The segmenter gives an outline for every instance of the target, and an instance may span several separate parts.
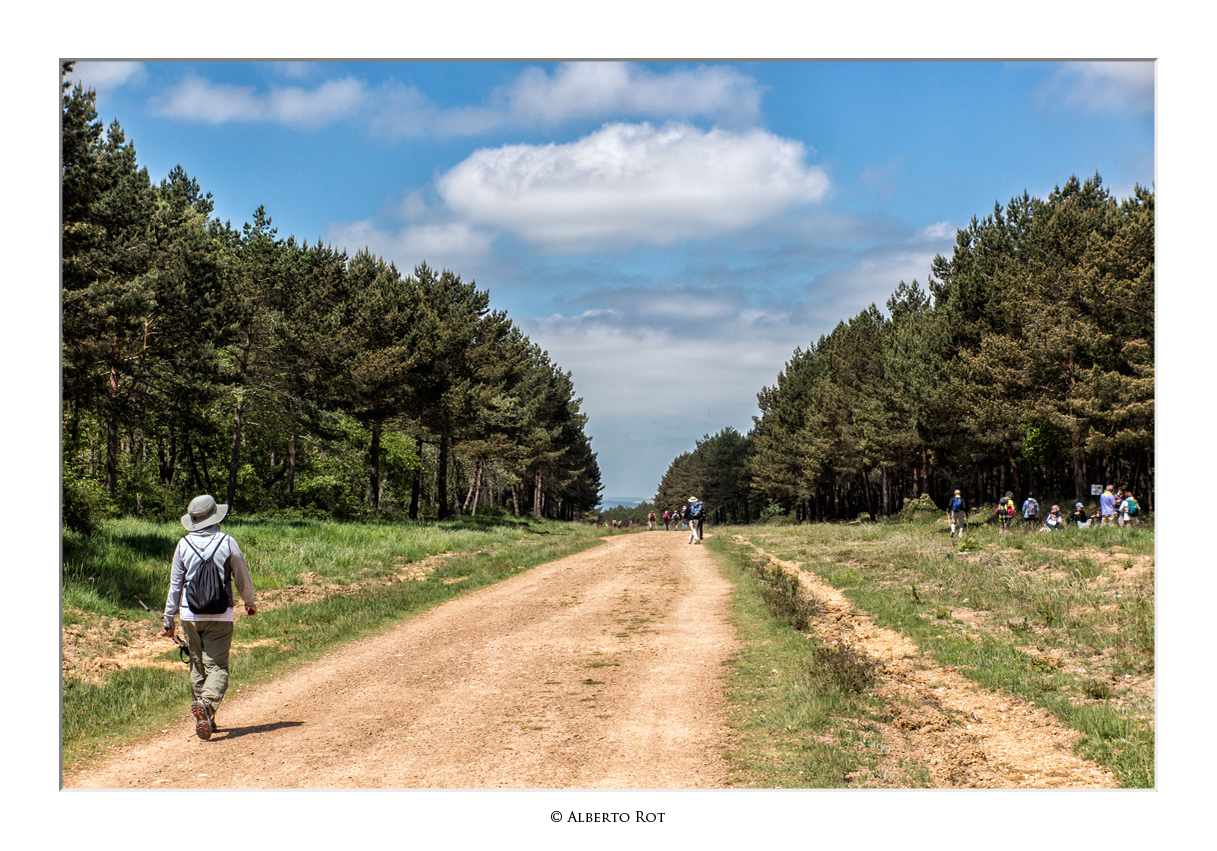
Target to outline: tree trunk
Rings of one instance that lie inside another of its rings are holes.
[[[475,464],[473,477],[471,478],[470,487],[464,505],[464,512],[472,516],[476,516],[478,503],[480,496],[482,481],[482,474],[484,463],[482,460],[477,460]]]
[[[215,493],[207,464],[206,452],[200,452],[200,460],[203,476],[203,483],[207,493]]]
[[[237,476],[240,463],[240,451],[243,408],[243,394],[238,391],[234,415],[232,441],[226,493],[226,501],[231,511],[235,504],[237,481]]]
[[[158,443],[159,477],[161,486],[168,486],[172,483],[175,471],[176,453],[176,439],[174,431],[170,431],[168,439],[168,446],[162,441]]]
[[[543,478],[543,472],[539,470],[535,473],[534,482],[534,499],[533,510],[534,516],[541,518],[543,509],[544,493],[542,488]]]
[[[418,464],[414,474],[411,486],[411,495],[409,507],[409,517],[412,521],[418,519],[421,488],[423,450],[423,444],[421,436],[416,436],[416,456]]]
[[[370,486],[371,492],[370,497],[372,510],[379,510],[380,504],[380,487],[379,460],[381,437],[382,419],[375,419],[372,423],[372,432],[370,454]]]
[[[110,405],[107,414],[106,484],[106,493],[110,498],[115,495],[117,483],[117,462],[119,447],[119,420],[117,396],[117,371],[111,370]]]
[[[437,517],[441,520],[448,519],[451,515],[451,510],[448,504],[447,493],[449,446],[449,438],[447,434],[440,434],[439,453],[437,464],[436,498],[438,506],[437,511]]]
[[[296,435],[293,431],[289,438],[287,467],[285,483],[286,493],[290,496],[294,491],[294,477],[296,469],[297,456],[296,441]]]
[[[187,436],[184,440],[184,449],[191,473],[191,478],[196,490],[202,485],[202,481],[193,451],[192,443]]]
[[[871,488],[869,482],[869,477],[867,472],[864,467],[861,474],[865,499],[865,506],[867,514],[872,522],[876,521],[875,510]]]

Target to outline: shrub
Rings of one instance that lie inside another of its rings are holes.
[[[65,463],[62,470],[62,524],[69,529],[84,535],[90,535],[97,531],[102,520],[111,513],[111,506],[101,484],[92,479],[80,474]]]
[[[875,684],[878,674],[879,665],[876,660],[846,645],[839,644],[817,646],[815,653],[816,662],[844,692],[857,694],[864,692]]]
[[[928,494],[924,493],[915,500],[904,500],[901,509],[895,516],[897,522],[910,523],[932,523],[943,517],[943,512]]]
[[[958,546],[959,552],[973,552],[982,550],[984,545],[974,536],[969,536],[960,539]]]
[[[1112,691],[1108,684],[1094,679],[1090,679],[1083,683],[1082,689],[1085,695],[1089,698],[1097,700],[1105,700],[1111,697]]]

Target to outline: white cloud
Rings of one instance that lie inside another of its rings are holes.
[[[1155,64],[1150,61],[1123,61],[1101,62],[1067,62],[1039,91],[1040,100],[1058,102],[1094,113],[1131,112],[1148,112],[1154,109],[1155,87]]]
[[[726,66],[705,66],[677,69],[659,74],[637,64],[616,62],[578,62],[559,65],[552,75],[537,67],[526,69],[504,93],[510,116],[518,123],[556,124],[574,118],[593,118],[611,115],[677,119],[701,116],[712,117],[731,125],[757,122],[760,114],[760,91],[755,81]]]
[[[958,231],[958,227],[948,222],[936,222],[925,226],[920,229],[912,241],[941,242],[944,240],[951,240],[953,241]]]
[[[492,92],[485,103],[441,108],[415,86],[392,80],[375,87],[349,76],[312,87],[274,87],[262,93],[253,86],[230,86],[191,76],[176,86],[154,107],[161,115],[219,123],[229,121],[275,121],[294,125],[317,125],[336,120],[358,117],[376,134],[391,138],[476,135],[508,127],[552,127],[571,120],[622,118],[682,119],[705,118],[728,127],[756,124],[760,117],[760,88],[754,80],[727,66],[678,67],[660,74],[629,62],[579,62],[559,64],[551,73],[535,66],[524,69],[514,80]],[[273,69],[279,76],[300,79],[324,72],[325,63],[275,63]]]
[[[327,81],[312,89],[290,86],[274,86],[266,93],[258,93],[254,86],[237,86],[215,83],[196,76],[189,76],[164,98],[152,104],[154,112],[169,117],[200,120],[215,124],[233,121],[274,121],[296,126],[317,126],[336,120],[352,117],[362,111],[367,95],[365,84],[351,77]]]
[[[790,208],[821,200],[830,184],[821,167],[806,165],[804,145],[757,129],[740,132],[718,130],[704,131],[686,124],[653,125],[613,123],[572,144],[518,145],[479,150],[435,181],[439,194],[451,209],[467,220],[507,231],[525,240],[559,250],[576,250],[612,244],[668,245],[681,239],[707,237],[744,228]]]
[[[418,263],[425,261],[434,268],[461,270],[488,256],[494,238],[494,234],[461,222],[435,222],[410,225],[399,231],[390,231],[378,226],[375,220],[368,219],[355,222],[334,224],[329,228],[326,238],[327,242],[350,253],[366,248],[374,254],[393,261],[403,273],[410,273]]]
[[[717,323],[713,332],[700,328],[697,320],[664,328],[637,315],[626,303],[621,310],[590,310],[578,315],[519,321],[521,328],[563,368],[572,372],[601,470],[611,495],[652,496],[666,467],[679,454],[693,449],[696,440],[730,426],[746,434],[757,411],[756,396],[762,387],[772,383],[797,344],[806,345],[805,331],[784,320],[758,334],[754,312]],[[699,303],[715,302],[718,293],[691,288],[675,296],[665,291],[653,295],[688,307],[695,314]]]
[[[147,79],[147,73],[142,62],[120,61],[103,61],[89,62],[76,62],[70,79],[81,82],[86,88],[93,88],[98,91],[142,83]]]

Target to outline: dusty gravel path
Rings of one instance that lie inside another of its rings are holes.
[[[536,568],[425,613],[380,636],[351,643],[301,671],[225,700],[217,719],[222,727],[207,743],[196,738],[184,707],[183,722],[146,742],[123,747],[93,768],[63,777],[66,788],[340,788],[710,788],[723,786],[721,684],[722,664],[738,645],[726,611],[731,589],[706,552],[679,533],[648,532],[618,536],[589,551]]]

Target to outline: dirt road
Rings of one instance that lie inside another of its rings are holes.
[[[726,609],[731,589],[705,550],[680,533],[647,532],[615,536],[594,549],[531,570],[425,613],[382,635],[352,643],[293,674],[227,698],[218,715],[221,730],[206,743],[197,739],[185,704],[181,723],[144,742],[118,749],[102,763],[64,776],[66,788],[486,788],[649,789],[724,788],[727,771],[721,753],[726,736],[722,700],[723,662],[738,648]],[[1102,788],[1117,785],[1111,772],[1075,755],[1076,734],[1042,709],[985,689],[935,662],[901,635],[875,625],[839,592],[796,564],[784,563],[825,609],[812,628],[826,643],[850,645],[883,664],[876,692],[891,718],[880,725],[887,756],[881,766],[849,777],[850,786],[903,786],[906,762],[922,765],[933,787]]]
[[[182,723],[145,742],[124,747],[93,768],[63,778],[66,788],[710,788],[723,786],[721,691],[722,663],[737,646],[726,616],[730,588],[702,547],[688,545],[683,534],[655,532],[619,536],[590,551],[540,567],[437,608],[378,637],[357,641],[292,675],[226,699],[217,716],[220,730],[207,742],[196,739],[184,705]]]

